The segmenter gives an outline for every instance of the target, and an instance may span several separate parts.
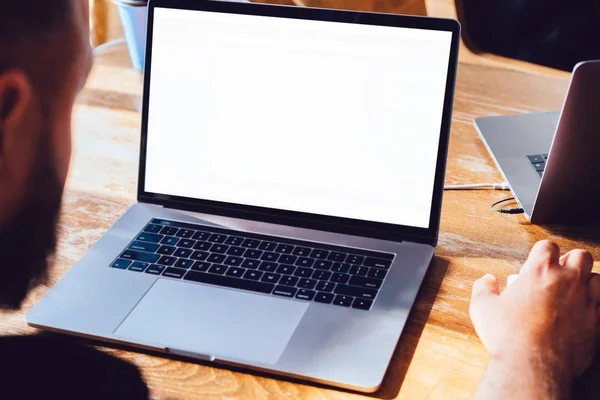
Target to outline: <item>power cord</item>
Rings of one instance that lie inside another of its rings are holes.
[[[493,190],[508,190],[510,189],[506,181],[501,183],[492,183],[472,184],[450,185],[445,186],[443,190],[480,190],[484,189]]]
[[[516,199],[513,197],[509,198],[507,198],[496,202],[491,205],[491,210],[502,214],[520,214],[524,213],[524,209],[523,208],[501,209],[495,208],[497,205],[511,201]]]

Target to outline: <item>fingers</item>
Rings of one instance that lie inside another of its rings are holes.
[[[476,324],[478,319],[482,316],[489,313],[490,300],[494,300],[500,293],[498,280],[494,275],[488,274],[474,282],[469,312],[472,320]]]
[[[593,266],[593,258],[591,254],[585,250],[581,250],[577,249],[569,252],[562,256],[558,262],[566,268],[570,268],[576,270],[578,274],[580,274],[582,282],[587,282],[590,278],[591,273]]]
[[[596,306],[600,305],[600,275],[596,274],[597,273],[592,273],[589,279],[588,287],[590,300],[591,303]]]
[[[545,240],[536,243],[533,247],[525,264],[523,265],[522,272],[543,269],[559,265],[560,250],[557,244],[551,241]]]

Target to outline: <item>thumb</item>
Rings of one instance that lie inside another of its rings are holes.
[[[470,316],[474,323],[483,315],[489,312],[490,302],[496,299],[496,297],[500,294],[498,278],[491,274],[487,274],[476,281],[473,286],[470,307]]]

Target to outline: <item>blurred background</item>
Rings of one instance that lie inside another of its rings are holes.
[[[359,10],[402,14],[423,15],[459,19],[463,27],[463,39],[460,61],[494,64],[501,63],[510,68],[527,69],[527,63],[532,63],[569,72],[578,61],[600,58],[600,0],[594,0],[249,0],[253,2],[301,6]],[[124,36],[122,26],[114,0],[90,0],[90,7],[92,26],[92,44],[96,46]],[[117,0],[123,3],[142,5],[143,1]]]

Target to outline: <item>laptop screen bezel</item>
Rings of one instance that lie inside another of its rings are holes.
[[[172,208],[299,227],[394,241],[412,241],[435,245],[438,239],[446,164],[457,66],[460,34],[460,24],[455,20],[413,16],[357,12],[353,11],[321,9],[247,3],[225,2],[210,0],[153,0],[149,2],[145,64],[138,188],[138,201]],[[152,40],[155,8],[168,8],[195,11],[203,11],[334,22],[421,29],[452,32],[452,36],[439,143],[431,209],[429,227],[423,228],[290,211],[176,196],[145,191],[145,175],[152,54]]]

